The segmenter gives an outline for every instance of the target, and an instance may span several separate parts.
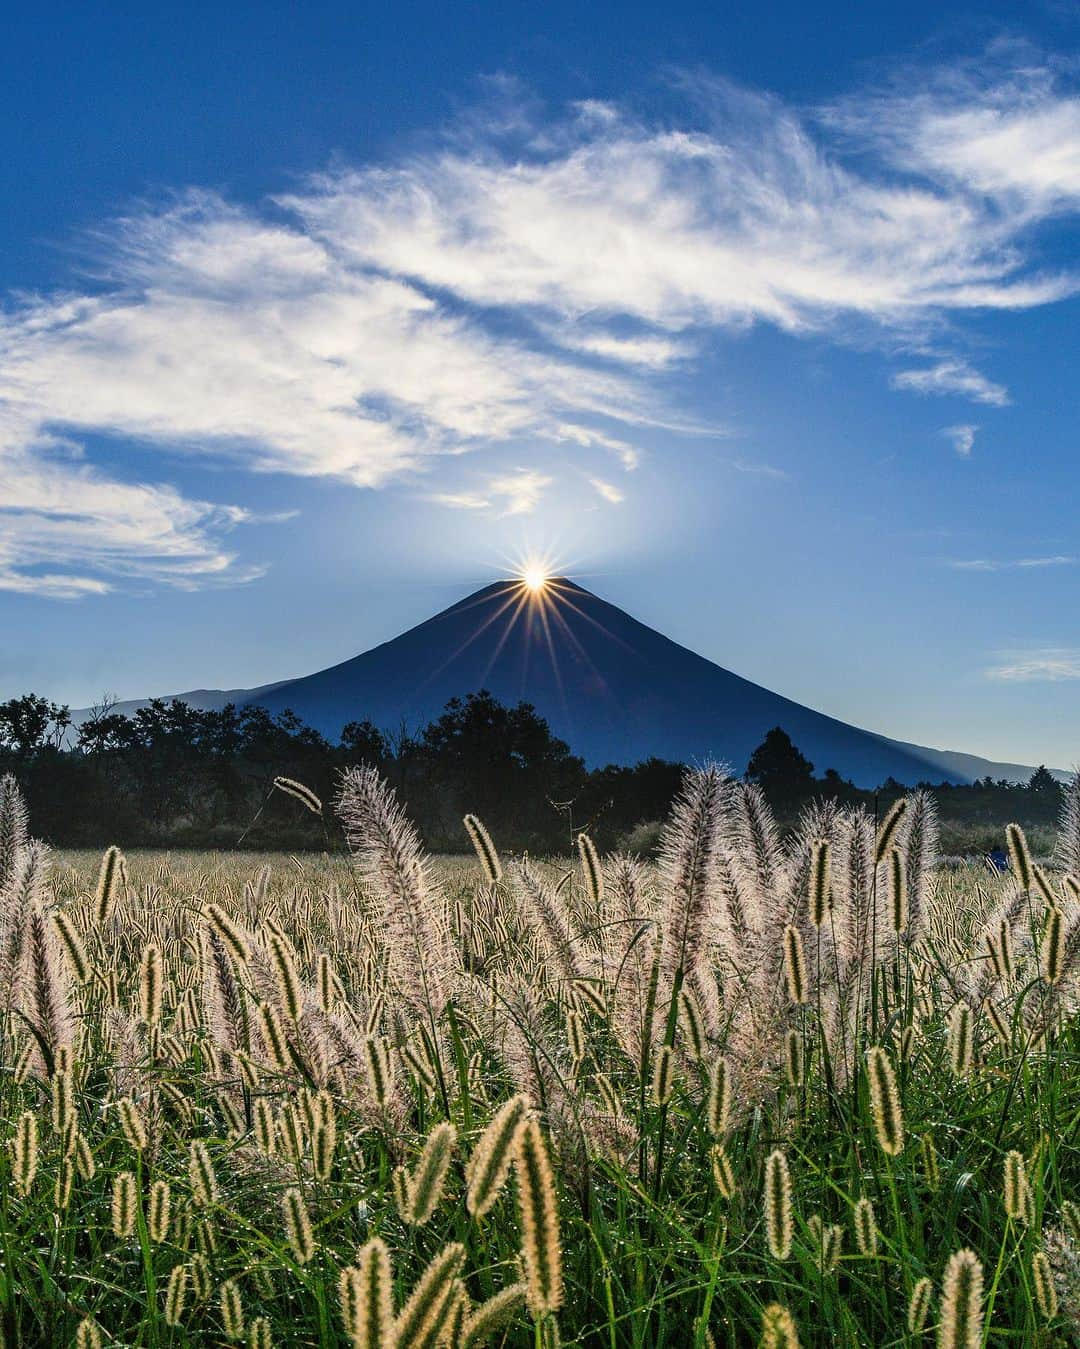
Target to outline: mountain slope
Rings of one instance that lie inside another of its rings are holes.
[[[347,721],[367,718],[383,729],[419,728],[438,715],[451,697],[486,688],[503,702],[530,701],[589,766],[634,762],[652,755],[691,763],[714,757],[741,771],[769,728],[780,724],[821,773],[832,767],[862,786],[875,786],[890,776],[909,785],[921,780],[965,782],[981,776],[1027,778],[1032,769],[898,742],[842,723],[759,686],[680,646],[572,581],[550,580],[541,597],[532,596],[516,581],[496,583],[470,596],[392,640],[347,661],[314,674],[249,691],[201,691],[178,696],[202,708],[254,701],[275,712],[288,708],[334,741]]]

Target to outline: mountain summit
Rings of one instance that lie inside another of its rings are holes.
[[[893,741],[819,713],[753,683],[684,648],[574,582],[560,576],[534,590],[519,581],[502,581],[480,590],[392,640],[319,673],[251,690],[201,691],[175,695],[201,708],[255,702],[274,712],[290,709],[334,742],[348,721],[368,719],[383,729],[418,728],[439,715],[450,698],[485,688],[504,703],[529,702],[590,766],[633,763],[651,756],[686,762],[717,758],[741,772],[769,728],[781,725],[821,775],[830,767],[864,787],[876,786],[890,776],[906,784],[927,781],[967,782],[986,775],[1022,781],[1032,769]]]

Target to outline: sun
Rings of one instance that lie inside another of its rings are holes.
[[[529,563],[522,570],[521,579],[525,587],[534,594],[539,594],[544,590],[549,580],[549,576],[545,568],[540,563]]]

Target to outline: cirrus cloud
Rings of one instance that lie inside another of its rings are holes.
[[[705,359],[710,337],[764,323],[804,338],[847,341],[855,330],[934,354],[930,364],[897,372],[895,388],[1004,406],[1009,391],[940,346],[943,319],[980,308],[1023,309],[1074,293],[1075,278],[1038,270],[1033,224],[1079,207],[1080,128],[1076,100],[1031,65],[992,88],[930,84],[924,97],[863,97],[814,122],[771,97],[717,81],[687,80],[684,116],[653,124],[616,105],[586,103],[542,124],[527,110],[487,131],[478,117],[433,153],[319,174],[277,201],[242,209],[209,192],[189,192],[161,210],[136,212],[97,235],[94,291],[14,299],[0,317],[0,587],[74,599],[132,581],[190,586],[248,580],[262,571],[224,540],[252,517],[241,505],[187,498],[168,478],[178,455],[295,477],[327,477],[364,490],[409,480],[446,507],[477,509],[492,501],[511,515],[536,510],[551,480],[544,467],[496,472],[480,492],[452,493],[439,480],[444,457],[481,448],[515,464],[518,454],[574,444],[595,484],[598,456],[633,470],[645,428],[716,432],[672,413],[665,379]],[[91,445],[104,436],[127,446],[126,476],[95,460]]]

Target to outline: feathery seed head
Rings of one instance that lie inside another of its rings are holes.
[[[1009,823],[1006,828],[1006,838],[1012,873],[1023,892],[1030,892],[1033,884],[1033,862],[1024,830],[1018,823]]]
[[[135,1100],[130,1098],[123,1098],[117,1102],[117,1110],[122,1130],[129,1147],[138,1152],[144,1151],[148,1145],[148,1138],[142,1114]]]
[[[139,987],[139,1001],[142,1020],[149,1026],[156,1026],[161,1016],[164,975],[160,950],[155,944],[151,943],[144,948],[140,964]]]
[[[457,1136],[455,1127],[446,1120],[433,1127],[408,1183],[408,1206],[403,1215],[410,1226],[422,1226],[430,1220],[442,1198]]]
[[[206,1144],[201,1140],[195,1140],[190,1144],[188,1168],[189,1177],[195,1202],[202,1207],[209,1207],[218,1201],[218,1188],[216,1175]]]
[[[784,1060],[785,1074],[792,1089],[797,1090],[802,1087],[805,1081],[806,1069],[805,1040],[800,1031],[793,1028],[786,1032],[784,1042]]]
[[[465,816],[463,822],[475,850],[487,882],[492,885],[497,884],[502,877],[502,868],[497,850],[486,828],[476,815],[470,813]]]
[[[982,1310],[983,1268],[975,1253],[968,1248],[951,1254],[944,1274],[938,1337],[938,1349],[979,1349],[982,1336]]]
[[[652,1096],[658,1106],[666,1106],[670,1099],[675,1085],[674,1054],[672,1046],[664,1044],[660,1047],[654,1059],[652,1078]]]
[[[888,862],[889,890],[889,907],[893,931],[898,934],[906,930],[908,923],[908,888],[906,864],[903,853],[897,846],[890,849]]]
[[[248,1343],[249,1349],[272,1349],[273,1341],[270,1321],[264,1317],[258,1317],[251,1322],[248,1329]]]
[[[762,1324],[762,1336],[760,1342],[760,1349],[799,1349],[800,1343],[795,1322],[788,1309],[779,1304],[769,1304],[764,1310]]]
[[[392,1303],[393,1277],[389,1252],[381,1238],[374,1238],[359,1251],[356,1266],[343,1269],[339,1278],[339,1295],[342,1319],[346,1334],[354,1349],[377,1349],[396,1344]]]
[[[90,1317],[86,1317],[80,1322],[76,1332],[75,1343],[75,1349],[102,1349],[102,1339],[100,1330],[95,1320]]]
[[[10,1144],[13,1177],[17,1193],[24,1197],[28,1195],[37,1172],[39,1156],[39,1134],[37,1117],[32,1111],[25,1111],[18,1119],[15,1132]]]
[[[933,1294],[933,1283],[928,1277],[922,1277],[915,1284],[909,1299],[907,1313],[907,1325],[909,1332],[914,1336],[921,1336],[925,1330]]]
[[[131,1236],[136,1226],[137,1194],[135,1177],[131,1172],[125,1171],[117,1174],[114,1178],[111,1202],[111,1224],[114,1235],[119,1239],[125,1239]]]
[[[909,797],[900,797],[894,803],[885,816],[878,830],[875,844],[874,859],[875,864],[881,864],[886,858],[896,838],[901,823],[908,809]]]
[[[731,1079],[727,1060],[721,1056],[712,1065],[710,1071],[706,1115],[709,1131],[714,1138],[721,1139],[726,1135],[729,1124],[730,1114]]]
[[[726,1201],[732,1199],[737,1189],[733,1168],[730,1159],[722,1144],[714,1144],[710,1151],[713,1178],[718,1191]]]
[[[71,972],[77,983],[86,984],[93,974],[92,967],[80,934],[71,913],[63,909],[57,909],[52,916],[52,920],[69,965]]]
[[[104,853],[101,864],[93,908],[95,926],[99,928],[107,924],[113,913],[117,895],[126,875],[126,861],[121,851],[113,844]]]
[[[954,1007],[948,1019],[947,1038],[950,1066],[953,1075],[958,1078],[966,1077],[970,1073],[973,1063],[974,1043],[973,1020],[969,1004],[960,1001]]]
[[[189,1274],[187,1265],[178,1264],[171,1270],[166,1289],[165,1300],[164,1319],[169,1326],[178,1327],[182,1325],[188,1290]]]
[[[812,846],[810,863],[809,902],[811,922],[819,929],[832,909],[831,872],[831,853],[830,844],[827,839],[817,839]]]
[[[893,1068],[886,1051],[878,1045],[867,1050],[866,1058],[871,1110],[876,1135],[879,1145],[888,1156],[895,1156],[902,1152],[904,1144],[904,1125],[902,1108]]]
[[[1048,1258],[1044,1250],[1037,1250],[1032,1257],[1032,1279],[1037,1306],[1044,1320],[1051,1321],[1058,1315],[1058,1301],[1053,1272]]]
[[[1003,1198],[1006,1215],[1014,1221],[1026,1221],[1031,1204],[1031,1194],[1025,1161],[1022,1153],[1016,1150],[1011,1150],[1006,1155],[1004,1162]]]
[[[396,1339],[389,1341],[400,1346],[413,1345],[436,1346],[445,1336],[445,1331],[458,1301],[457,1277],[464,1262],[465,1248],[459,1243],[449,1243],[435,1257],[421,1276],[396,1321]]]
[[[856,1204],[853,1213],[856,1244],[861,1255],[869,1257],[876,1255],[878,1243],[878,1230],[872,1201],[863,1195]]]
[[[171,1211],[171,1188],[168,1181],[161,1179],[153,1181],[150,1191],[147,1213],[147,1227],[150,1240],[155,1243],[161,1243],[167,1240],[170,1225]]]
[[[784,930],[784,970],[788,994],[792,1002],[798,1005],[806,1002],[808,994],[807,971],[802,939],[799,929],[790,923]]]
[[[321,817],[323,809],[321,800],[312,790],[305,785],[293,779],[282,776],[274,777],[273,784],[274,788],[300,801],[308,810]]]
[[[238,1283],[233,1278],[223,1281],[219,1289],[219,1304],[224,1337],[232,1343],[243,1341],[245,1328],[242,1302]]]
[[[1059,907],[1051,907],[1046,914],[1044,930],[1040,946],[1040,972],[1043,979],[1047,984],[1054,985],[1060,981],[1064,965],[1064,915]]]
[[[460,1349],[479,1349],[501,1330],[524,1303],[526,1296],[526,1285],[520,1282],[511,1285],[497,1293],[480,1305],[468,1315],[462,1328],[460,1340]]]
[[[315,1240],[308,1210],[300,1189],[296,1187],[290,1187],[284,1192],[281,1202],[285,1232],[289,1245],[298,1264],[303,1265],[308,1263],[315,1253]]]
[[[776,1148],[767,1158],[765,1166],[764,1201],[767,1243],[770,1254],[777,1260],[785,1260],[790,1256],[793,1237],[792,1193],[790,1172],[786,1156],[782,1150]]]
[[[592,912],[597,915],[601,910],[604,899],[604,881],[603,870],[597,850],[590,836],[582,831],[576,838],[586,889]]]
[[[475,1218],[481,1218],[489,1212],[504,1187],[513,1159],[520,1131],[528,1109],[528,1099],[519,1093],[506,1102],[496,1113],[477,1142],[469,1161],[466,1172],[467,1185],[466,1204],[469,1211]]]
[[[514,1161],[518,1190],[518,1199],[523,1238],[522,1253],[529,1309],[538,1320],[560,1308],[563,1296],[562,1263],[554,1176],[546,1143],[536,1117],[529,1116],[524,1121],[517,1137]]]

